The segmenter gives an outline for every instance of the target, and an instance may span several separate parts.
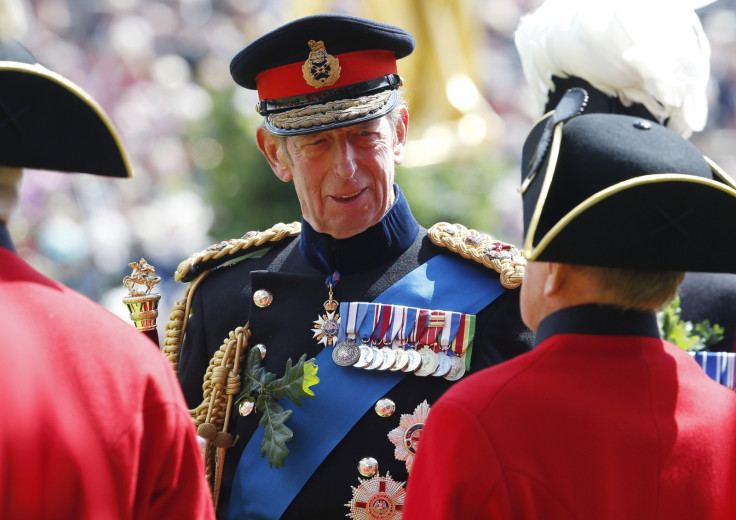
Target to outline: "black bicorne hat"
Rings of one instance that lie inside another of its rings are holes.
[[[230,68],[233,79],[241,86],[258,91],[259,97],[258,112],[264,116],[267,129],[276,135],[295,135],[316,132],[355,124],[385,115],[397,105],[397,90],[402,83],[397,71],[396,60],[409,55],[414,49],[415,41],[412,35],[398,27],[362,18],[333,14],[321,14],[301,18],[282,26],[252,42],[233,58]]]
[[[522,157],[522,188],[525,239],[524,246],[529,260],[634,269],[720,272],[736,272],[736,182],[686,139],[661,125],[638,117],[616,114],[584,113],[587,94],[583,89],[571,89],[563,97],[553,113],[535,125],[524,145]]]
[[[37,63],[29,51],[13,39],[0,39],[0,166],[87,173],[115,177],[130,177],[131,173],[127,154],[115,129],[105,112],[86,92],[69,80]]]

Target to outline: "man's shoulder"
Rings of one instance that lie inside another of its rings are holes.
[[[430,227],[427,232],[428,237],[432,244],[443,249],[443,252],[474,262],[494,271],[499,275],[501,283],[506,289],[514,289],[520,286],[524,277],[526,263],[525,252],[513,244],[495,239],[491,235],[454,223],[440,222]]]
[[[262,257],[267,251],[277,247],[283,247],[301,233],[301,222],[279,223],[263,231],[250,231],[239,238],[231,239],[219,242],[191,255],[179,264],[174,276],[175,280],[179,282],[190,282],[202,273],[228,265],[234,264],[246,259]]]

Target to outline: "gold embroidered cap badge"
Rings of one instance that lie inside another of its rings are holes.
[[[336,83],[340,77],[341,70],[338,58],[328,54],[323,41],[310,40],[308,43],[310,50],[309,56],[302,66],[303,76],[307,84],[315,88],[320,88],[330,86]]]

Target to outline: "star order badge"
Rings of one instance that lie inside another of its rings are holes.
[[[328,300],[324,302],[323,306],[325,314],[318,315],[318,319],[314,321],[314,328],[310,330],[314,333],[313,337],[320,344],[327,346],[332,346],[338,336],[340,324],[340,316],[335,312],[339,309],[339,304],[333,297],[333,289],[340,279],[340,273],[336,271],[328,276],[325,282],[329,292]]]
[[[338,335],[340,316],[333,311],[327,311],[327,302],[325,305],[326,313],[318,316],[318,319],[314,321],[315,328],[311,329],[317,342],[326,346],[332,346],[333,343]]]
[[[394,481],[387,471],[385,478],[378,474],[369,479],[359,479],[361,483],[357,488],[352,486],[353,496],[350,502],[346,505],[351,511],[346,515],[354,520],[399,520],[402,515],[402,511],[405,495],[404,483],[400,481]]]
[[[412,467],[420,437],[430,409],[429,403],[425,400],[414,409],[414,414],[402,414],[400,418],[400,426],[390,431],[388,435],[389,440],[395,445],[395,458],[401,461],[405,461],[407,471],[410,472]]]

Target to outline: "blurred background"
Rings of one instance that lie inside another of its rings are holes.
[[[417,37],[417,51],[398,64],[407,86],[410,109],[410,143],[405,163],[396,175],[421,224],[427,227],[438,221],[456,222],[521,245],[521,226],[518,161],[523,140],[536,119],[537,108],[523,77],[512,37],[520,16],[538,6],[542,0],[184,0],[26,0],[23,4],[28,29],[20,39],[40,63],[74,81],[100,103],[113,120],[131,157],[134,178],[119,180],[27,170],[23,180],[21,209],[11,221],[10,229],[20,254],[44,273],[68,285],[127,319],[122,278],[131,271],[127,264],[145,257],[163,279],[160,326],[164,325],[172,303],[182,295],[185,286],[173,282],[172,274],[181,260],[215,242],[301,218],[292,185],[282,183],[273,174],[254,144],[254,131],[261,119],[254,110],[258,95],[235,86],[229,74],[229,61],[243,46],[264,33],[295,17],[322,12],[338,12],[363,16],[404,27]],[[710,111],[707,128],[691,140],[731,175],[736,171],[736,25],[735,0],[720,0],[698,11],[712,47]]]

